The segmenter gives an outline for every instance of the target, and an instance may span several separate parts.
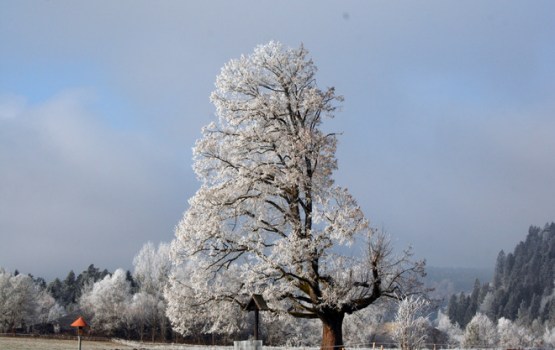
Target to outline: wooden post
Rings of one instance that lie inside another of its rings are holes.
[[[245,307],[245,310],[252,311],[256,312],[255,313],[254,336],[254,340],[259,340],[259,311],[269,310],[268,306],[262,296],[258,294],[252,294],[251,298]]]
[[[78,350],[81,350],[81,337],[82,329],[83,329],[88,325],[82,317],[80,317],[72,323],[71,326],[77,328],[78,342]]]
[[[254,310],[255,314],[255,321],[254,336],[254,340],[259,340],[259,310],[257,309]]]

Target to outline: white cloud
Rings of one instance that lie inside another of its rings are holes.
[[[22,96],[8,95],[0,96],[0,120],[5,119],[11,119],[15,118],[20,114],[21,114],[23,109],[25,105],[25,100]]]
[[[80,269],[91,263],[113,267],[131,265],[129,259],[146,240],[168,240],[172,235],[173,226],[183,208],[176,204],[184,195],[183,167],[172,157],[157,152],[169,152],[160,141],[154,148],[146,135],[128,130],[110,129],[94,111],[94,94],[87,90],[66,90],[38,105],[22,105],[10,119],[0,119],[0,198],[0,231],[2,238],[0,249],[0,265],[6,265],[5,260],[15,264],[17,268],[33,272],[39,261],[55,261],[61,256],[77,255],[73,260],[76,265],[69,267],[57,266],[58,272],[63,273],[71,268]],[[12,102],[0,104],[0,111]],[[22,97],[9,100],[23,101]]]

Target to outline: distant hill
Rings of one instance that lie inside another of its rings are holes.
[[[450,267],[431,267],[426,267],[427,276],[426,276],[424,281],[427,286],[434,287],[436,290],[436,294],[448,297],[452,294],[463,292],[471,292],[474,286],[475,280],[478,279],[483,283],[492,281],[494,270],[491,268],[472,268]]]

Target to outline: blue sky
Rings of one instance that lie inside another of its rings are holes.
[[[342,133],[337,154],[340,167],[335,176],[338,183],[349,188],[374,226],[386,229],[399,249],[412,245],[416,254],[435,266],[492,267],[499,249],[511,250],[525,235],[529,226],[555,221],[555,136],[555,4],[551,1],[293,1],[116,1],[0,1],[0,256],[0,266],[50,278],[85,269],[91,263],[111,269],[130,268],[132,258],[145,242],[171,241],[173,229],[199,185],[191,169],[191,150],[202,126],[215,119],[209,96],[221,67],[231,59],[252,52],[255,46],[275,39],[289,46],[305,45],[319,69],[317,77],[319,86],[334,86],[345,98],[341,111],[323,128]]]

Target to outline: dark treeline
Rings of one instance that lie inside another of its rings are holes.
[[[90,264],[87,269],[83,271],[77,276],[73,270],[70,270],[64,280],[56,278],[48,284],[43,277],[36,277],[31,274],[27,275],[33,279],[35,285],[39,288],[47,291],[49,295],[53,297],[56,302],[66,310],[71,311],[75,308],[83,291],[87,288],[91,286],[96,282],[111,274],[107,269],[101,270],[92,264]],[[134,287],[136,284],[130,272],[127,270],[127,277]],[[16,269],[13,274],[15,277],[21,273]]]
[[[71,270],[63,281],[57,278],[48,284],[43,277],[35,277],[31,274],[23,275],[17,269],[11,274],[0,267],[0,332],[27,332],[32,331],[44,332],[53,331],[54,324],[60,324],[56,322],[69,314],[70,318],[73,313],[80,313],[79,299],[85,291],[90,290],[95,283],[111,273],[107,270],[100,270],[92,264],[77,276]],[[127,274],[131,279],[131,273]]]
[[[471,294],[467,294],[463,292],[457,295],[453,294],[449,300],[448,309],[448,315],[451,321],[458,324],[463,328],[467,325],[477,312],[483,303],[486,296],[490,289],[488,282],[482,285],[478,278],[475,281],[474,287]]]
[[[481,284],[476,280],[473,291],[469,294],[462,293],[450,297],[448,308],[449,318],[464,328],[477,312],[485,313],[492,320],[504,318],[519,322],[524,325],[545,324],[551,327],[555,325],[555,294],[554,290],[555,276],[555,223],[545,225],[543,229],[531,226],[526,239],[518,244],[512,253],[506,254],[503,250],[498,254],[492,283]]]
[[[48,284],[44,286],[49,294],[62,306],[69,311],[75,308],[83,291],[87,287],[102,279],[111,273],[107,269],[101,270],[92,264],[77,276],[72,269],[63,281],[57,278],[52,281]],[[127,274],[131,279],[131,273]]]

